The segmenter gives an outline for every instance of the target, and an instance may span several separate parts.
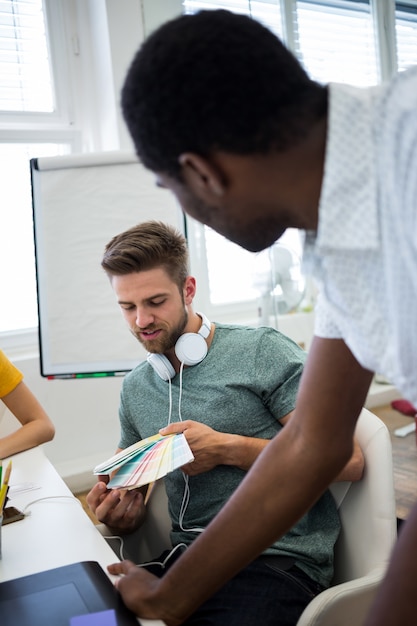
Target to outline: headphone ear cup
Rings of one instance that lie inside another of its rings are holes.
[[[181,362],[188,366],[192,366],[201,362],[207,354],[208,348],[206,341],[202,336],[196,333],[184,333],[177,341],[175,347],[175,353],[180,362]]]
[[[153,353],[149,353],[147,357],[147,361],[164,381],[168,381],[175,376],[175,372],[174,368],[169,360],[165,355]]]

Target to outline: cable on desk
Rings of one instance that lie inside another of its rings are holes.
[[[56,499],[68,499],[77,502],[82,508],[82,504],[81,501],[74,496],[58,495],[54,496],[47,496],[40,498],[39,498],[28,503],[24,508],[22,512],[25,515],[30,515],[30,513],[26,513],[27,509],[34,504],[47,500]]]
[[[124,540],[121,536],[115,535],[111,535],[109,536],[103,535],[104,539],[108,541],[111,540],[115,539],[119,541],[120,541],[120,558],[121,560],[125,560],[126,558],[124,554]]]

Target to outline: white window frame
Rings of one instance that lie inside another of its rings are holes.
[[[12,112],[0,111],[0,139],[1,143],[10,141],[26,143],[51,141],[58,142],[69,142],[74,145],[74,149],[81,147],[79,136],[81,131],[75,127],[74,105],[72,98],[73,88],[68,79],[73,73],[65,45],[68,34],[64,28],[64,24],[72,22],[73,16],[72,9],[74,5],[73,0],[44,0],[45,15],[48,23],[55,25],[48,33],[48,45],[55,85],[54,94],[55,110],[49,113],[37,112]]]

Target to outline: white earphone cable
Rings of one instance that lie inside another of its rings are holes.
[[[167,425],[169,425],[171,423],[172,415],[172,388],[171,377],[168,378],[169,388],[169,410],[168,421]]]
[[[181,408],[182,397],[183,385],[183,376],[184,362],[181,362],[180,369],[180,373],[179,371],[180,377],[179,398],[178,409],[179,421],[182,421]]]

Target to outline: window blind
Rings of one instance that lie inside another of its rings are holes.
[[[397,3],[396,14],[396,30],[397,48],[398,70],[402,71],[413,65],[417,65],[417,6],[411,6],[401,3]]]
[[[48,49],[42,0],[0,0],[0,111],[44,112],[48,113],[54,111],[54,103]]]
[[[322,83],[333,82],[342,82],[360,86],[372,85],[378,83],[378,74],[373,23],[369,2],[346,1],[320,2],[298,1],[297,5],[297,35],[295,39],[297,52],[307,71],[312,78]]]
[[[378,73],[373,24],[369,1],[365,0],[293,0],[289,3],[292,19],[292,31],[291,36],[294,43],[295,52],[312,78],[320,82],[326,83],[331,81],[344,82],[361,86],[375,84],[378,80]],[[223,8],[239,13],[247,14],[261,22],[283,39],[283,15],[280,7],[287,3],[277,0],[183,0],[184,13],[193,13],[203,9]]]
[[[272,30],[277,36],[282,37],[283,29],[280,0],[231,0],[227,1],[217,0],[184,0],[183,5],[183,12],[187,14],[195,13],[201,10],[226,9],[233,12],[250,16],[263,24]]]

